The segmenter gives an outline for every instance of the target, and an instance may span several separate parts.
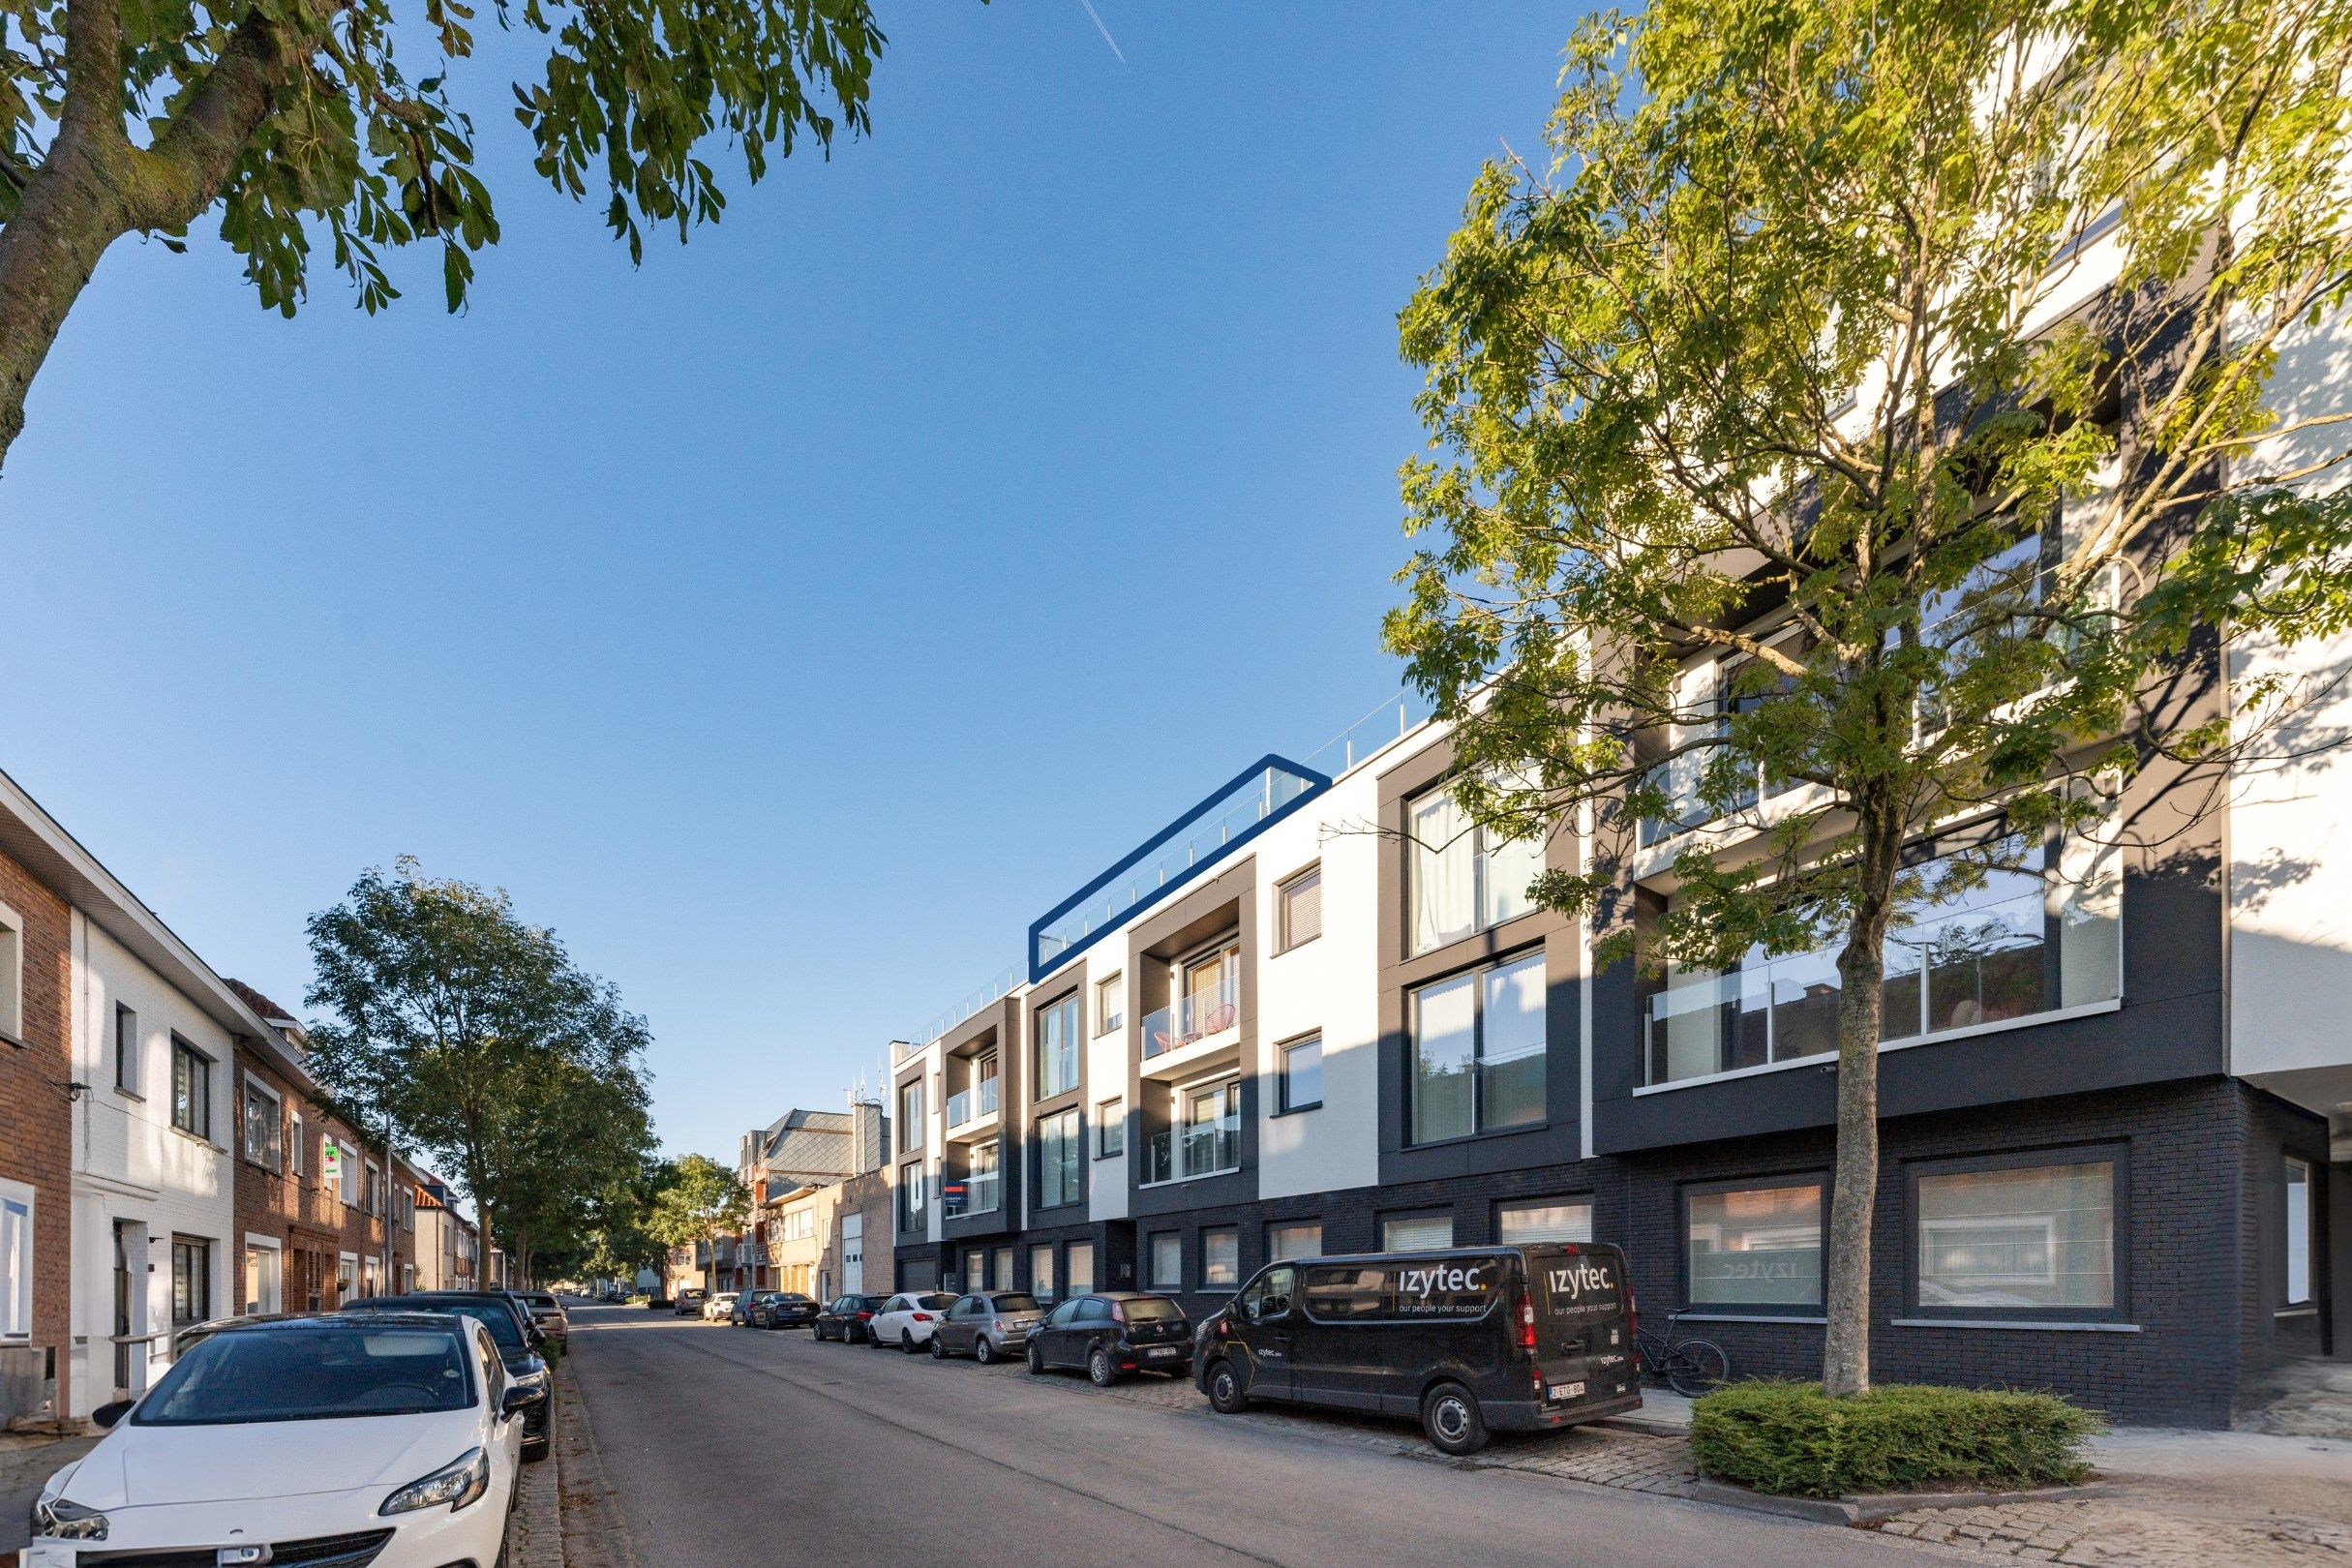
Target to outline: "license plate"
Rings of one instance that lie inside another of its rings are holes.
[[[1583,1380],[1551,1385],[1547,1398],[1553,1402],[1563,1402],[1583,1397],[1587,1386]]]
[[[1180,1352],[1177,1347],[1152,1347],[1147,1352],[1148,1356],[1154,1358],[1172,1358]]]

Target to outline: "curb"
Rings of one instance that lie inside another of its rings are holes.
[[[1663,1417],[1647,1417],[1635,1411],[1623,1414],[1600,1418],[1582,1424],[1599,1429],[1620,1431],[1647,1436],[1677,1438],[1688,1438],[1690,1429],[1687,1423],[1677,1423]]]
[[[2022,1491],[1878,1493],[1826,1498],[1773,1495],[1716,1481],[1701,1479],[1685,1494],[1698,1501],[1824,1523],[1869,1528],[1887,1519],[1915,1510],[1998,1506],[2035,1501],[2066,1500],[2110,1494],[2113,1488],[2094,1485],[2035,1489]]]

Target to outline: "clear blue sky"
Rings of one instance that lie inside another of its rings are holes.
[[[1017,956],[1028,921],[1258,754],[1316,745],[1400,682],[1376,637],[1403,552],[1393,471],[1420,443],[1393,317],[1441,249],[1481,158],[1537,146],[1573,9],[1559,5],[1182,6],[1094,0],[1123,64],[1078,0],[880,0],[890,42],[873,95],[874,136],[732,192],[727,221],[630,266],[596,216],[534,185],[497,60],[461,70],[506,226],[464,318],[444,315],[433,257],[403,258],[408,300],[370,320],[323,269],[298,320],[264,315],[209,231],[183,256],[126,241],[106,257],[44,373],[0,493],[0,569],[9,631],[0,763],[217,967],[297,1005],[309,975],[301,924],[370,865],[411,852],[433,872],[501,886],[651,1020],[657,1127],[667,1148],[731,1156],[737,1133],[796,1104],[832,1109],[883,1046]]]

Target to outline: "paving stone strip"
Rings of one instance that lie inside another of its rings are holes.
[[[545,1460],[521,1466],[518,1499],[510,1523],[506,1562],[509,1568],[566,1568],[561,1514],[563,1455],[558,1441]],[[557,1418],[558,1429],[564,1423],[559,1401]]]
[[[2049,1562],[2094,1568],[2306,1568],[2316,1563],[2341,1568],[2352,1561],[2352,1524],[2286,1515],[2230,1516],[2165,1508],[2159,1500],[2089,1498],[1905,1512],[1879,1525],[1883,1533],[2021,1562]]]

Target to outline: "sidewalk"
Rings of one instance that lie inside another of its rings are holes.
[[[30,1509],[49,1476],[96,1446],[96,1436],[63,1437],[8,1433],[0,1435],[0,1562],[14,1562],[13,1553],[30,1543]]]

